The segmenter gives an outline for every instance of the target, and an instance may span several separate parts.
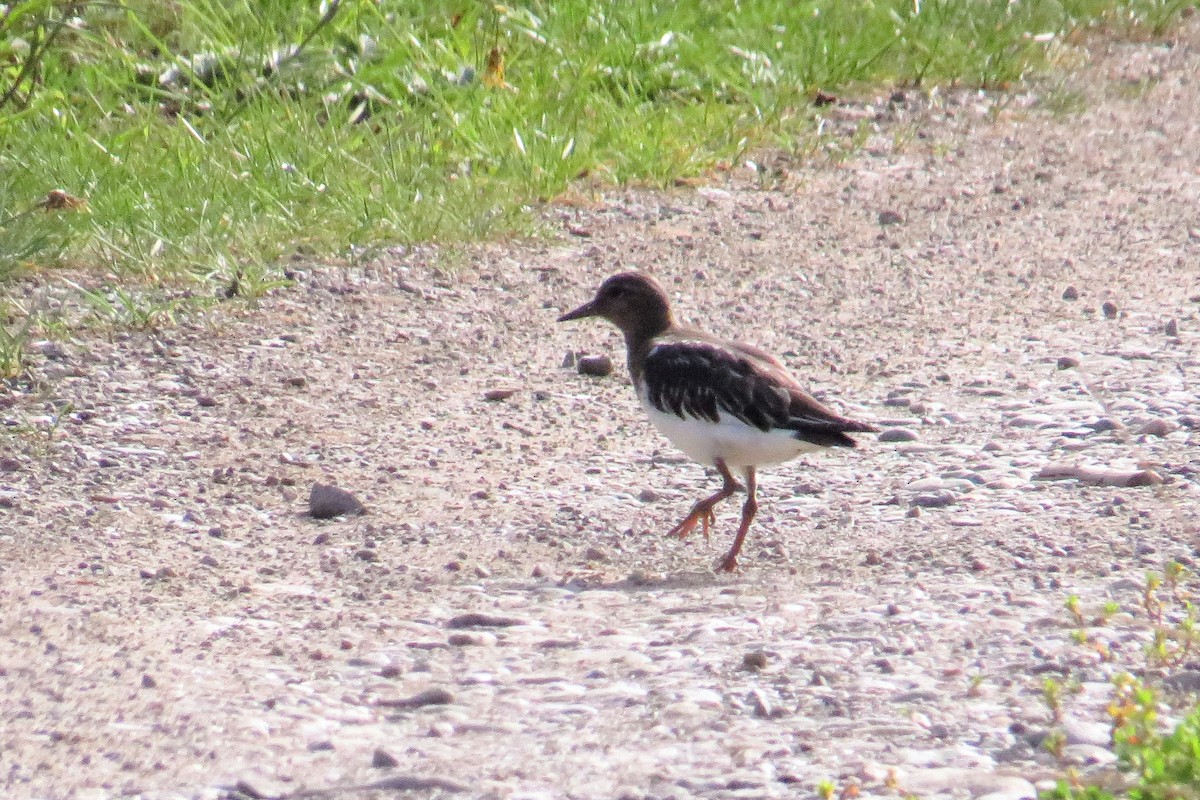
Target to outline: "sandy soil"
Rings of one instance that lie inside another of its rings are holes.
[[[5,798],[448,796],[503,798],[814,797],[818,780],[861,784],[863,796],[1024,798],[1068,765],[1103,770],[1112,762],[1103,710],[1113,672],[1145,668],[1146,623],[1137,613],[1120,614],[1090,632],[1113,656],[1073,644],[1063,601],[1073,593],[1091,610],[1111,599],[1136,612],[1143,570],[1199,559],[1200,168],[1200,27],[1169,43],[1097,45],[1085,72],[1017,97],[910,93],[829,109],[830,144],[805,164],[767,155],[758,181],[746,169],[701,190],[611,192],[593,203],[546,212],[558,239],[475,248],[453,262],[424,250],[397,252],[365,268],[298,265],[296,288],[157,333],[88,334],[39,348],[32,383],[0,391],[0,606],[0,762]],[[737,576],[711,573],[732,536],[737,505],[726,507],[712,541],[661,537],[715,481],[671,451],[642,418],[624,374],[589,378],[562,364],[567,353],[622,354],[616,333],[602,324],[554,325],[556,314],[586,299],[605,275],[632,266],[660,276],[689,320],[774,350],[829,404],[889,429],[886,440],[764,471],[760,513]],[[306,516],[309,488],[318,481],[352,490],[369,513],[321,523]],[[1154,473],[1152,485],[1125,488],[1038,478],[1060,465]],[[1057,724],[1039,698],[1045,676],[1073,676],[1082,686]],[[842,162],[827,156],[865,120],[873,132],[863,149]],[[1082,114],[1052,114],[1054,96],[1085,97]],[[1060,758],[1039,746],[1054,726],[1067,734]]]

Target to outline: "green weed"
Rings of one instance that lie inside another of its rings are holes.
[[[1126,674],[1114,678],[1114,698],[1108,710],[1113,722],[1113,735],[1119,769],[1127,778],[1124,789],[1082,782],[1078,777],[1060,782],[1055,788],[1040,795],[1041,800],[1189,800],[1200,795],[1200,708],[1195,708],[1181,720],[1170,734],[1161,733],[1158,715],[1159,699],[1155,692],[1133,677]]]
[[[23,325],[10,328],[0,316],[0,379],[13,379],[19,377],[25,369],[25,357],[29,336],[29,327],[27,322]]]

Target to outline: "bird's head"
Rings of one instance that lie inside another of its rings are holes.
[[[669,301],[664,290],[653,278],[639,272],[625,272],[611,276],[602,283],[592,300],[559,317],[559,322],[591,317],[600,317],[613,323],[627,335],[652,337],[667,329],[672,323]]]

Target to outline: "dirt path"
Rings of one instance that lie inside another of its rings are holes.
[[[864,118],[879,129],[857,156],[838,166],[772,165],[780,182],[769,191],[743,184],[674,194],[614,193],[592,208],[551,210],[560,243],[480,248],[450,275],[414,251],[362,270],[316,267],[254,311],[219,310],[203,325],[47,346],[35,366],[44,388],[0,395],[4,423],[32,428],[0,442],[0,665],[0,761],[6,798],[186,797],[249,796],[339,787],[324,797],[385,797],[400,789],[488,798],[813,797],[819,779],[859,782],[865,797],[892,793],[1017,800],[1064,764],[1038,745],[1052,724],[1039,696],[1045,675],[1073,675],[1084,687],[1067,710],[1065,761],[1091,770],[1111,763],[1102,709],[1111,673],[1144,665],[1145,626],[1125,613],[1092,632],[1116,654],[1111,662],[1071,642],[1065,597],[1136,606],[1143,569],[1200,558],[1200,406],[1200,29],[1192,26],[1174,46],[1112,44],[1055,96],[1085,97],[1089,111],[1058,118],[1028,98],[906,97],[833,110],[828,130],[850,134]],[[669,449],[642,418],[624,375],[588,379],[561,365],[568,350],[620,355],[616,333],[601,325],[555,326],[556,313],[587,298],[604,275],[632,265],[660,275],[689,319],[774,350],[835,407],[902,431],[858,451],[798,461],[763,475],[761,514],[736,577],[710,573],[732,534],[732,505],[712,540],[666,541],[660,536],[713,481]],[[1037,479],[1057,463],[1154,470],[1165,483],[1130,489]],[[316,480],[355,491],[369,515],[317,523],[303,513]],[[47,411],[67,401],[74,407],[54,431]],[[517,390],[500,402],[483,399],[493,389]]]

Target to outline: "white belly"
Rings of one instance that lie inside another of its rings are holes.
[[[698,463],[712,467],[718,457],[731,467],[739,467],[783,463],[803,453],[819,450],[819,446],[794,438],[794,432],[786,430],[763,431],[728,414],[721,414],[719,422],[715,423],[690,417],[684,418],[657,410],[639,392],[639,400],[654,426],[676,447]]]

